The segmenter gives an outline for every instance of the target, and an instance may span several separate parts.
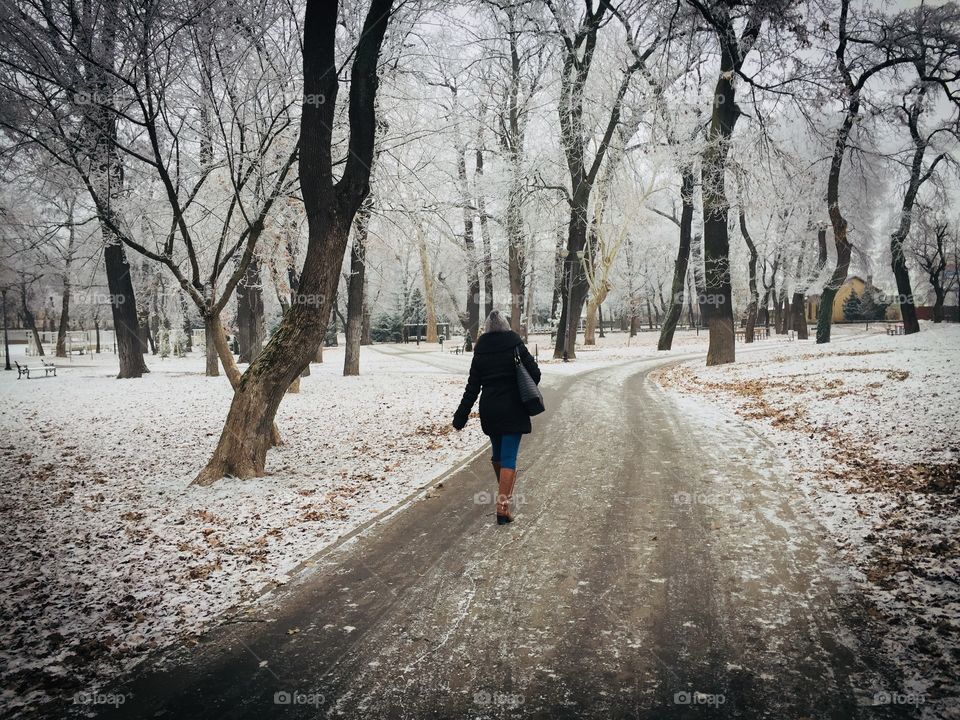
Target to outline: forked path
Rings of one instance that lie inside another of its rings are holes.
[[[562,379],[547,394],[549,409],[522,444],[515,524],[497,528],[488,496],[496,490],[485,454],[446,480],[441,488],[317,559],[296,583],[262,604],[245,621],[219,626],[196,647],[178,652],[165,671],[150,669],[116,690],[133,694],[114,714],[122,717],[207,718],[454,718],[517,717],[545,718],[910,718],[909,706],[873,705],[876,694],[902,690],[885,664],[859,593],[832,556],[831,543],[773,452],[750,431],[715,414],[680,408],[647,377],[663,361],[637,361]]]

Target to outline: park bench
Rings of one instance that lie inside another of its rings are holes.
[[[15,361],[18,373],[18,379],[25,377],[28,379],[34,379],[38,377],[43,377],[56,376],[56,366],[52,364],[48,364],[42,360],[39,368],[35,367],[31,368],[26,365],[22,366]],[[33,371],[33,376],[30,375]],[[44,374],[40,375],[41,371]]]
[[[902,323],[888,323],[886,326],[886,335],[904,335],[904,327]]]

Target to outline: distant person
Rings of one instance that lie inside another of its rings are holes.
[[[486,319],[482,333],[475,344],[469,376],[462,400],[454,416],[453,427],[459,431],[465,426],[474,403],[480,394],[479,411],[482,431],[490,437],[492,451],[491,461],[499,483],[496,505],[497,524],[505,524],[513,521],[510,505],[515,482],[517,457],[522,434],[531,433],[530,417],[521,400],[516,378],[515,359],[516,353],[534,381],[539,384],[541,374],[536,362],[527,349],[519,335],[511,330],[509,323],[498,310],[493,310]]]

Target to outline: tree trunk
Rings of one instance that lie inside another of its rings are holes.
[[[476,154],[477,205],[478,210],[483,251],[482,269],[484,288],[484,311],[483,318],[487,317],[494,308],[493,287],[492,254],[489,226],[489,219],[486,211],[485,196],[481,186],[484,170],[484,157],[482,148],[478,147]],[[471,287],[476,288],[475,302],[479,305],[479,280],[474,276],[470,277]],[[470,308],[468,306],[468,318],[473,318],[469,314]],[[476,332],[471,339],[476,340]],[[475,311],[479,314],[479,306]]]
[[[32,335],[36,346],[38,350],[38,355],[42,357],[45,355],[40,335],[37,328],[34,314],[30,310],[28,304],[28,295],[26,282],[21,279],[20,288],[21,304],[24,323],[27,329]]]
[[[526,334],[521,322],[523,307],[524,294],[522,233],[521,226],[522,220],[519,214],[519,203],[514,204],[513,196],[521,192],[519,188],[515,188],[509,200],[507,223],[508,247],[508,273],[510,292],[510,311],[511,327],[526,340]]]
[[[935,301],[932,312],[932,319],[934,323],[942,323],[945,318],[944,310],[945,298],[946,293],[942,286],[934,286],[935,297]]]
[[[735,361],[733,305],[729,261],[728,204],[725,189],[726,162],[729,146],[728,142],[738,118],[733,81],[733,61],[725,51],[721,64],[721,72],[715,87],[712,118],[708,136],[708,144],[703,153],[701,178],[704,225],[703,243],[706,301],[702,306],[709,332],[707,367]]]
[[[791,306],[793,315],[793,328],[797,334],[797,340],[808,340],[808,328],[805,315],[805,301],[803,292],[795,292]]]
[[[181,289],[180,296],[180,303],[183,322],[182,331],[184,334],[184,348],[185,352],[191,352],[193,348],[192,343],[192,333],[193,329],[189,314],[189,307],[185,293]]]
[[[782,287],[777,296],[775,307],[775,332],[781,335],[786,334],[787,328],[787,324],[786,319],[789,309],[786,297],[786,289]]]
[[[217,332],[224,332],[218,318],[216,324],[219,329],[215,330],[210,317],[204,317],[205,339],[205,375],[209,377],[214,377],[219,376],[219,370],[217,344]],[[223,342],[226,343],[225,337]]]
[[[746,312],[744,337],[745,343],[753,343],[755,339],[755,330],[759,300],[757,277],[758,252],[747,227],[745,209],[742,199],[739,209],[739,223],[741,234],[748,248],[749,253],[748,276],[750,298]]]
[[[194,482],[205,486],[229,474],[243,479],[264,474],[274,416],[287,388],[308,364],[324,338],[352,221],[368,193],[376,124],[377,61],[393,4],[392,0],[371,0],[351,71],[348,146],[340,178],[334,183],[332,148],[337,94],[339,87],[336,46],[338,3],[307,0],[303,33],[304,101],[301,113],[300,154],[301,187],[308,223],[308,248],[298,286],[298,301],[291,306],[268,344],[249,367],[236,390],[217,448]],[[326,98],[324,103],[309,102],[316,97]],[[301,302],[304,297],[315,302]]]
[[[236,392],[242,377],[237,364],[229,347],[221,322],[219,314],[215,314],[205,319],[205,327],[210,328],[212,336],[215,340],[214,344],[216,353],[220,360],[232,388]],[[282,444],[281,437],[275,422],[271,429],[271,443],[274,447]]]
[[[564,237],[562,230],[558,230],[554,258],[554,276],[551,301],[551,312],[550,316],[551,320],[557,320],[557,307],[561,300],[561,296],[564,290],[564,263],[561,256],[561,252],[564,246]]]
[[[371,334],[371,318],[369,308],[365,302],[364,304],[362,313],[361,334],[361,346],[373,345]]]
[[[703,241],[702,234],[695,234],[691,241],[691,254],[693,273],[692,271],[699,327],[705,327],[705,320],[706,284],[704,274],[703,251]]]
[[[70,200],[68,208],[68,218],[69,224],[68,241],[64,261],[64,272],[62,276],[63,290],[56,348],[56,357],[67,357],[66,338],[69,327],[69,321],[71,290],[71,282],[70,271],[72,262],[76,231],[74,221],[74,212],[75,200]]]
[[[239,362],[248,363],[253,361],[262,348],[265,334],[264,319],[264,310],[259,258],[254,255],[249,262],[243,281],[236,286],[237,301],[237,315],[239,355]]]
[[[140,340],[144,351],[153,355],[157,355],[157,349],[150,323],[151,317],[150,312],[146,312],[139,318]]]
[[[483,249],[483,269],[484,291],[484,317],[488,316],[494,308],[494,291],[492,261],[492,253],[488,217],[485,212],[480,217],[480,224]]]
[[[467,331],[473,341],[477,339],[479,331],[479,304],[480,284],[475,246],[474,229],[474,215],[468,187],[465,153],[466,149],[461,147],[457,149],[458,161],[458,178],[460,185],[464,232],[464,244],[467,263],[467,294],[466,301]],[[482,152],[477,149],[477,173],[478,177],[482,175]],[[482,203],[482,191],[478,190],[478,203]],[[424,251],[421,251],[421,263],[424,264]],[[424,280],[426,286],[427,279],[425,275]],[[418,227],[418,234],[422,231]]]
[[[424,291],[424,298],[426,317],[426,334],[425,341],[429,343],[436,343],[438,339],[436,324],[436,310],[435,287],[432,271],[430,265],[426,241],[422,229],[418,224],[417,230],[418,240],[418,247]]]
[[[105,266],[112,311],[115,338],[120,367],[117,379],[137,378],[148,372],[143,356],[144,349],[140,334],[139,322],[132,281],[123,247],[118,239],[108,240],[104,250]],[[102,229],[106,239],[112,237],[109,229]]]
[[[366,246],[371,210],[369,198],[361,207],[354,224],[353,241],[351,251],[351,262],[347,293],[347,318],[345,330],[344,376],[355,376],[360,374],[360,350],[364,307],[365,265]]]
[[[575,254],[585,248],[587,227],[587,208],[590,187],[573,196],[567,241],[568,261],[563,263],[563,288],[560,318],[554,352],[555,359],[561,359],[567,350],[569,359],[575,359],[576,338],[579,321],[588,290],[588,283]],[[571,276],[573,278],[572,291],[569,284]],[[569,343],[566,342],[569,333]]]
[[[592,346],[596,345],[596,335],[599,309],[602,299],[598,297],[591,297],[587,302],[585,327],[584,328],[584,345],[588,346]]]
[[[56,350],[56,356],[62,358],[67,357],[66,344],[66,338],[68,330],[70,303],[70,289],[69,280],[65,279],[57,337]]]
[[[693,277],[693,273],[692,272],[688,274],[687,284],[688,283],[687,291],[688,295],[688,320],[691,328],[697,324],[698,320],[695,314],[695,307],[694,298],[696,294]]]
[[[237,301],[235,322],[237,331],[236,339],[237,341],[239,362],[248,362],[251,354],[250,323],[251,308],[247,300],[246,293],[244,285],[246,281],[246,275],[237,285],[235,291]]]
[[[672,342],[683,308],[692,237],[693,203],[693,194],[695,179],[693,167],[687,164],[681,171],[681,200],[682,206],[679,231],[679,244],[677,257],[675,262],[670,301],[658,342],[658,351],[667,351],[672,349]]]
[[[161,318],[160,314],[157,310],[158,300],[158,293],[154,290],[153,297],[153,306],[154,310],[148,314],[147,321],[141,325],[149,329],[148,334],[148,339],[150,346],[150,351],[153,356],[159,354],[159,336],[161,325]]]

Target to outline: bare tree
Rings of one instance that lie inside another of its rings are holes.
[[[735,2],[699,0],[688,0],[707,23],[713,32],[720,50],[720,67],[713,95],[712,114],[707,134],[707,143],[701,159],[701,181],[704,221],[704,254],[706,289],[706,302],[701,304],[709,330],[707,366],[731,362],[735,360],[734,325],[729,259],[728,204],[725,188],[726,164],[730,139],[741,112],[736,102],[735,79],[759,36],[763,23],[769,18],[784,14],[790,4],[775,0],[741,4]],[[743,10],[745,17],[739,18],[735,12]]]
[[[915,230],[912,234],[909,251],[926,277],[934,293],[935,300],[932,312],[933,323],[939,323],[944,321],[944,307],[946,296],[958,281],[956,272],[949,276],[946,271],[949,259],[949,221],[941,214],[937,214],[928,208],[921,208],[921,216]]]
[[[956,14],[955,7],[949,4],[942,10],[922,5],[918,9],[905,11],[892,17],[881,15],[851,25],[850,0],[840,0],[835,65],[843,84],[842,107],[842,122],[836,132],[827,185],[827,208],[833,230],[837,254],[836,266],[822,292],[817,328],[817,343],[830,342],[833,301],[848,272],[852,247],[848,237],[848,222],[840,206],[840,181],[844,159],[850,146],[851,133],[861,114],[865,86],[869,80],[885,70],[906,65],[927,69],[927,57],[932,47],[941,45],[952,46],[951,54],[957,55],[956,23],[944,23],[941,12]],[[950,96],[950,70],[936,65],[936,72],[921,79],[941,84]],[[893,263],[899,262],[895,250]]]
[[[356,48],[350,75],[349,134],[346,158],[339,180],[335,179],[333,155],[335,115],[340,84],[336,53],[339,2],[307,0],[303,33],[303,59],[304,99],[301,118],[300,149],[300,178],[308,225],[308,247],[300,277],[299,294],[270,341],[245,374],[236,391],[218,444],[209,462],[194,481],[200,484],[210,484],[226,475],[246,478],[263,475],[274,417],[285,390],[311,361],[326,331],[351,225],[368,192],[376,126],[377,61],[393,8],[393,0],[372,0]]]
[[[960,136],[960,114],[955,113],[944,122],[937,123],[931,128],[921,128],[921,117],[932,104],[928,96],[941,87],[956,109],[960,109],[960,98],[953,95],[946,84],[941,85],[933,78],[960,77],[960,39],[954,30],[953,42],[935,44],[935,55],[928,59],[926,52],[913,62],[919,81],[904,93],[899,113],[910,134],[912,149],[908,166],[910,174],[901,204],[899,223],[890,236],[891,263],[897,286],[905,334],[920,332],[903,243],[910,233],[914,206],[921,187],[933,176],[938,164],[948,158],[947,152],[939,152],[929,163],[925,163],[925,154],[939,134],[948,134],[955,139]],[[945,5],[933,10],[944,27],[960,27],[956,6]],[[925,41],[922,36],[916,39],[922,45]],[[919,7],[915,12],[919,14],[926,10]],[[921,20],[918,29],[925,24]]]
[[[595,8],[592,0],[584,0],[583,14],[574,21],[568,8],[550,0],[545,0],[553,16],[562,44],[563,63],[560,80],[559,118],[562,144],[570,180],[569,202],[570,210],[566,250],[569,258],[582,257],[585,250],[590,219],[588,211],[593,188],[621,116],[622,106],[633,76],[641,67],[639,59],[635,56],[623,71],[599,139],[595,143],[593,158],[588,160],[587,151],[591,139],[584,121],[584,107],[585,89],[593,67],[599,34],[608,16],[618,12],[605,0]],[[563,264],[564,286],[571,288],[569,293],[562,294],[562,308],[559,322],[564,331],[557,333],[554,356],[574,358],[576,328],[589,287],[578,262],[571,261]],[[645,60],[655,51],[662,39],[656,28],[639,57]],[[631,41],[638,46],[642,44],[636,36]]]
[[[220,323],[220,313],[247,272],[258,240],[277,197],[288,189],[288,175],[296,160],[296,142],[285,130],[293,123],[282,85],[278,93],[274,79],[284,73],[270,62],[267,38],[286,39],[283,12],[277,20],[271,10],[232,3],[222,9],[216,4],[194,8],[158,3],[144,13],[109,0],[88,5],[89,21],[78,30],[70,8],[52,5],[25,8],[12,16],[16,39],[0,59],[12,71],[4,76],[4,90],[16,96],[33,123],[11,122],[4,126],[77,172],[95,205],[103,229],[108,279],[123,378],[143,373],[138,309],[133,300],[126,249],[167,267],[205,321],[208,341],[208,374],[217,374],[217,354],[232,381],[239,378]],[[138,179],[157,188],[166,206],[157,214],[150,202],[140,213],[151,221],[135,227],[127,215],[136,198],[124,192],[124,178],[135,172],[145,172]],[[196,70],[190,74],[170,59],[184,55],[196,58]],[[215,15],[221,9],[237,21],[217,24]],[[184,103],[179,93],[192,94],[197,106]],[[219,227],[211,232],[211,217]],[[252,49],[252,56],[235,48]],[[151,52],[132,52],[146,46]]]

